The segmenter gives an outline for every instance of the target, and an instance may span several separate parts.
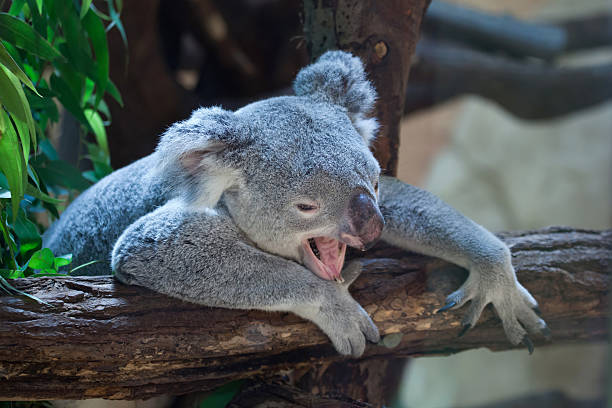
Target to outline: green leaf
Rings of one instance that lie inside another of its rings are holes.
[[[107,86],[107,90],[108,92],[119,104],[122,108],[124,106],[123,101],[118,89],[117,88],[113,82],[109,79]]]
[[[198,408],[224,408],[234,397],[240,390],[244,382],[243,380],[238,380],[226,384],[218,388],[213,391],[206,397],[198,403]]]
[[[97,68],[92,57],[91,49],[85,34],[86,33],[80,20],[74,11],[74,6],[71,0],[54,0],[55,10],[61,23],[63,32],[66,40],[64,47],[61,47],[69,61],[79,73],[84,74],[90,77],[100,86],[105,85],[107,77],[101,78],[99,74],[99,68]],[[81,92],[77,95],[80,101]]]
[[[80,102],[84,91],[87,77],[85,73],[80,70],[80,68],[70,62],[65,63],[63,62],[55,62],[55,67],[57,72],[53,75],[60,77],[65,81],[74,97],[79,103],[79,107],[83,106]],[[61,44],[60,49],[68,54],[67,48],[65,44]]]
[[[91,4],[91,7],[90,7],[94,12],[99,17],[103,20],[107,21],[111,21],[111,17],[97,9],[94,4]],[[105,30],[108,31],[108,30],[109,29]]]
[[[28,77],[20,68],[8,52],[2,43],[0,43],[0,63],[6,67],[37,95],[41,96],[35,88],[31,81]]]
[[[36,187],[31,185],[32,184],[27,184],[26,188],[25,193],[38,199],[44,202],[50,203],[53,204],[59,204],[64,202],[66,200],[56,199],[54,198],[41,191],[37,188]]]
[[[90,10],[86,14],[83,20],[83,24],[90,38],[95,53],[97,77],[96,101],[95,106],[97,106],[103,96],[107,86],[109,74],[109,55],[107,39],[105,30],[101,20],[94,12]]]
[[[59,158],[57,151],[55,149],[51,143],[48,139],[44,139],[46,140],[41,141],[40,146],[41,150],[46,157],[50,160],[58,160]]]
[[[17,136],[8,116],[4,110],[0,108],[0,169],[7,179],[10,189],[13,215],[13,219],[16,218],[19,208],[19,204],[24,194],[24,173],[27,173],[23,156]]]
[[[106,132],[102,119],[98,113],[94,110],[90,109],[85,109],[85,116],[94,132],[97,144],[107,157],[110,155],[109,150]]]
[[[23,7],[25,3],[25,0],[14,0],[11,5],[10,9],[9,10],[9,14],[16,16],[20,14]]]
[[[84,90],[82,100],[82,106],[87,103],[90,99],[93,93],[95,86],[96,85],[94,81],[89,78],[85,78],[85,83]],[[92,106],[93,108],[93,103]]]
[[[83,0],[81,5],[80,16],[81,20],[85,16],[89,9],[92,2],[92,0]]]
[[[33,164],[38,174],[47,186],[62,186],[81,191],[86,189],[92,184],[83,177],[78,169],[65,161],[59,160],[47,161],[43,161],[42,163],[33,161]]]
[[[18,216],[12,226],[15,233],[19,239],[20,247],[20,252],[23,254],[40,246],[42,242],[40,234],[35,224],[27,218],[24,210],[20,208]]]
[[[53,60],[62,56],[58,51],[29,25],[23,21],[6,13],[0,13],[0,38],[4,39],[17,47],[25,50],[28,52],[48,60]]]
[[[50,248],[42,248],[33,254],[29,261],[28,266],[33,269],[54,269],[54,262],[55,258]]]
[[[28,5],[29,16],[25,14],[25,17],[32,21],[32,24],[35,30],[43,37],[47,36],[48,31],[47,28],[47,22],[46,18],[42,16],[37,3],[38,0],[26,0]],[[50,39],[47,40],[50,41]]]
[[[76,271],[91,265],[93,264],[102,263],[108,263],[108,261],[100,260],[93,260],[80,265],[74,268],[69,271],[69,274],[71,274]]]
[[[31,117],[31,114],[27,100],[20,84],[14,75],[6,68],[2,65],[0,65],[0,103],[2,103],[10,113],[24,122],[27,122],[28,116]]]
[[[59,121],[59,113],[56,105],[53,101],[52,97],[45,97],[41,98],[34,96],[31,92],[27,92],[26,96],[30,105],[30,108],[34,111],[42,111],[50,119],[55,122]],[[51,93],[47,90],[40,90],[43,91],[48,91],[45,93]]]
[[[33,167],[29,166],[28,167],[28,175],[33,182],[35,183],[35,187],[39,189],[40,187],[40,182],[38,177]],[[26,190],[27,192],[27,187]]]
[[[40,74],[37,67],[36,70],[32,65],[23,63],[23,69],[26,74],[34,83],[40,80]],[[10,49],[8,53],[11,53]]]
[[[60,257],[55,257],[54,262],[54,268],[57,272],[58,271],[60,267],[65,266],[71,263],[72,261],[72,254],[67,254],[69,255],[58,256]]]
[[[89,123],[84,114],[81,108],[79,100],[73,93],[68,84],[64,79],[52,74],[51,79],[51,85],[53,90],[62,104],[68,111],[74,115],[77,120],[89,128]]]
[[[111,24],[106,29],[109,30],[116,25],[120,33],[125,47],[127,48],[128,44],[126,34],[120,18],[119,12],[115,9],[114,0],[107,0],[109,12],[110,19],[112,20]],[[122,8],[122,3],[120,5]]]
[[[8,211],[0,211],[0,230],[2,233],[2,237],[9,250],[10,254],[9,266],[10,266],[14,269],[18,268],[15,258],[15,254],[17,250],[17,245],[14,239],[12,231],[10,226],[8,222]]]
[[[20,120],[16,117],[12,117],[14,123],[16,128],[17,128],[17,132],[21,141],[24,160],[26,165],[28,161],[30,152],[30,132],[26,124]]]
[[[0,101],[13,116],[22,122],[27,126],[22,128],[20,124],[16,123],[19,131],[19,136],[22,143],[22,148],[25,154],[25,161],[29,157],[30,145],[30,139],[32,138],[35,146],[36,139],[35,126],[32,116],[29,104],[22,87],[16,76],[0,63]],[[27,127],[27,132],[21,130]]]

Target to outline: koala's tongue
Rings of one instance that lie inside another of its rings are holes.
[[[314,240],[319,252],[319,258],[323,267],[331,279],[341,279],[340,275],[344,260],[346,246],[333,238],[323,237],[315,237]]]

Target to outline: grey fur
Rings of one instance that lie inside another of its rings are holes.
[[[328,336],[340,354],[362,355],[366,341],[379,341],[377,329],[365,311],[348,293],[348,287],[361,271],[359,262],[343,268],[344,284],[322,279],[303,266],[303,240],[317,236],[339,237],[350,223],[347,209],[356,192],[377,205],[375,186],[381,169],[367,147],[376,129],[375,120],[367,117],[376,97],[358,59],[339,51],[324,54],[318,62],[300,71],[295,83],[296,96],[266,99],[231,113],[220,108],[197,109],[190,118],[171,126],[163,135],[155,153],[108,176],[78,197],[44,236],[44,243],[56,253],[72,252],[77,264],[93,259],[108,259],[112,249],[112,268],[123,283],[141,285],[175,297],[210,306],[293,312],[316,323]],[[475,324],[483,307],[491,301],[497,309],[511,342],[519,343],[524,333],[519,321],[532,331],[544,326],[543,321],[533,319],[530,307],[537,305],[527,291],[517,282],[506,246],[489,232],[464,217],[428,193],[387,177],[380,177],[380,205],[387,223],[382,238],[399,246],[442,257],[470,269],[469,279],[458,291],[448,296],[460,306],[472,300],[466,323]],[[316,204],[316,214],[304,214],[295,207],[302,203]],[[88,272],[95,274],[110,273],[108,266],[97,265]]]

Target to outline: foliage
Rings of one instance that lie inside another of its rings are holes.
[[[50,402],[46,401],[0,401],[0,408],[53,408],[53,406]]]
[[[111,172],[108,143],[105,127],[109,125],[111,118],[105,98],[108,94],[122,105],[121,95],[109,77],[109,55],[106,32],[116,26],[127,46],[124,29],[119,17],[122,6],[121,0],[106,0],[101,11],[89,0],[13,0],[7,12],[0,13],[0,290],[15,291],[5,278],[54,275],[71,263],[71,254],[53,254],[49,248],[42,248],[40,214],[56,219],[68,199]],[[82,173],[74,166],[60,159],[48,138],[49,127],[60,120],[59,104],[81,124],[81,141],[88,154],[82,157],[90,162],[92,169]]]
[[[244,380],[237,380],[225,384],[217,388],[197,403],[198,408],[225,408],[241,389],[244,383]]]

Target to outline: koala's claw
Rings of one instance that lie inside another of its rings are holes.
[[[536,306],[532,308],[534,312],[539,316],[537,317],[542,317],[542,313],[539,307],[537,306]]]
[[[358,278],[362,271],[362,265],[359,260],[355,260],[350,263],[342,270],[341,277],[342,281],[338,282],[347,288]]]
[[[457,336],[459,338],[460,338],[466,334],[467,332],[472,326],[471,324],[465,324],[460,332]]]
[[[532,353],[533,355],[534,347],[533,343],[530,338],[526,335],[523,339],[522,342],[527,348],[529,352],[530,356]]]
[[[541,329],[541,333],[544,337],[546,340],[550,341],[552,338],[552,334],[550,330],[546,325],[545,327]]]
[[[436,314],[442,312],[443,312],[450,309],[456,305],[457,304],[453,301],[450,301],[447,303],[441,308],[436,311]]]
[[[527,333],[539,333],[548,340],[551,338],[551,333],[541,316],[541,312],[535,300],[523,286],[514,279],[509,279],[510,273],[506,274],[506,280],[502,271],[498,279],[484,278],[477,273],[472,272],[465,283],[456,291],[449,295],[444,306],[436,312],[440,312],[451,309],[458,309],[469,302],[468,310],[462,321],[462,329],[458,337],[465,335],[469,330],[475,326],[487,304],[492,303],[494,308],[502,322],[507,337],[513,345],[524,344],[531,354],[535,348]]]

